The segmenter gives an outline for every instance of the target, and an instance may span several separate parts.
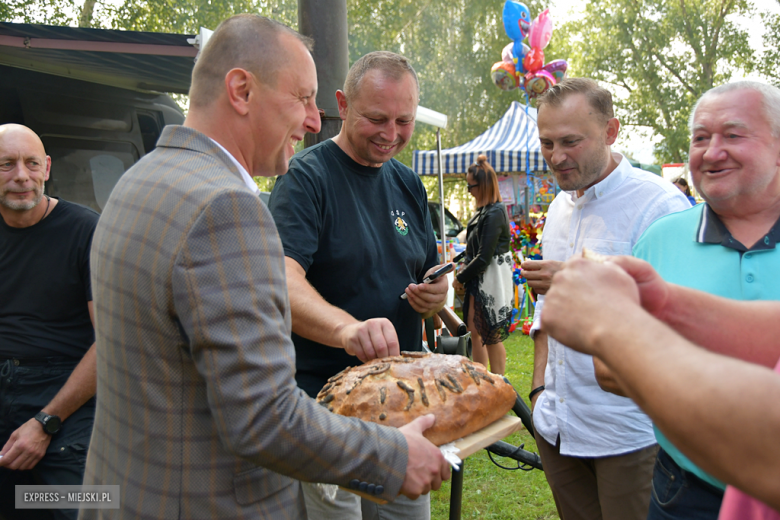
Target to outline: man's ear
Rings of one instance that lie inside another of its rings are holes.
[[[229,70],[225,77],[225,87],[229,103],[239,115],[246,115],[249,111],[249,105],[251,96],[255,87],[255,83],[252,76],[248,71],[238,68]]]
[[[45,176],[44,181],[48,181],[50,176],[50,171],[52,162],[51,157],[47,155],[45,159],[46,163]]]
[[[619,131],[620,125],[619,121],[616,117],[612,117],[607,123],[606,128],[606,144],[610,145],[614,144],[617,138]]]
[[[348,105],[346,96],[342,90],[337,90],[336,95],[339,113],[341,119],[346,121]]]
[[[780,167],[780,154],[779,152],[776,158],[776,166]],[[780,139],[776,138],[772,138],[774,139],[775,146],[778,146],[776,145],[780,144]]]

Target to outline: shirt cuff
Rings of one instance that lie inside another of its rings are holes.
[[[533,321],[532,326],[529,331],[529,336],[534,339],[535,333],[541,329],[541,318],[544,301],[544,295],[539,295],[537,301],[535,305]]]

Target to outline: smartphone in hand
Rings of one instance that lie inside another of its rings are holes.
[[[441,276],[453,271],[454,267],[454,262],[446,264],[423,279],[423,283],[428,284],[432,282]],[[401,299],[407,299],[407,295],[405,292],[398,297]]]

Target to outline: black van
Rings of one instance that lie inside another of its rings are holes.
[[[153,149],[163,127],[168,124],[180,124],[185,120],[182,112],[169,96],[124,89],[0,65],[0,124],[17,123],[29,127],[41,137],[47,154],[52,158],[51,176],[45,187],[45,193],[90,207],[100,212],[118,178],[141,157]]]
[[[52,158],[51,176],[45,187],[45,193],[101,210],[118,178],[140,158],[153,149],[164,125],[184,123],[184,114],[169,96],[160,92],[187,93],[197,50],[192,44],[197,41],[186,35],[80,28],[0,22],[0,124],[17,123],[29,127],[41,137],[46,151]]]

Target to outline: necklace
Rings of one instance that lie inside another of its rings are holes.
[[[50,203],[50,198],[47,194],[46,196],[47,200],[47,205],[44,214],[38,222],[39,223],[44,219],[48,212],[49,207]]]

